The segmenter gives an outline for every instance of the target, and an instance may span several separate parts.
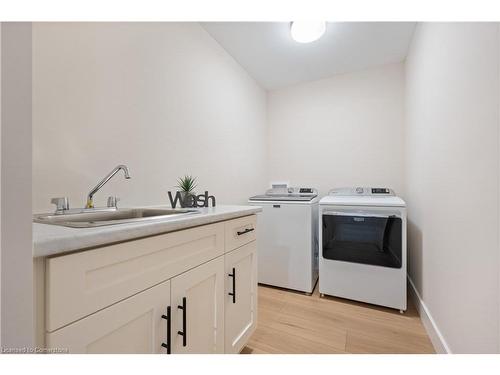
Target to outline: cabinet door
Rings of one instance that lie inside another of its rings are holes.
[[[170,304],[170,280],[142,292],[60,329],[47,334],[47,347],[66,349],[71,353],[167,353],[166,349],[162,347],[162,343],[167,344],[167,330],[168,320],[161,317],[167,314],[167,309]]]
[[[224,353],[224,257],[221,256],[171,279],[172,287],[172,353]]]
[[[226,280],[225,307],[225,353],[239,353],[245,345],[256,328],[257,318],[257,259],[256,242],[254,241],[225,255]]]

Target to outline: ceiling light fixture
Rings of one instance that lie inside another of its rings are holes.
[[[318,39],[325,33],[326,27],[326,22],[318,21],[295,21],[291,22],[290,29],[291,35],[294,40],[300,43],[309,43],[314,41]]]

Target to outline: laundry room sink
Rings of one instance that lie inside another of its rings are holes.
[[[199,213],[201,211],[194,209],[166,209],[144,208],[125,208],[121,209],[115,209],[89,212],[85,211],[76,213],[58,214],[44,214],[34,215],[33,221],[37,223],[49,224],[75,228],[87,228],[112,225],[130,223],[137,223],[158,220],[173,220],[185,216]]]

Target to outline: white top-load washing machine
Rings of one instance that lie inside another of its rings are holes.
[[[319,237],[320,241],[319,272],[319,292],[323,295],[330,295],[398,309],[402,312],[407,308],[406,286],[407,258],[407,231],[406,204],[401,198],[397,197],[391,189],[358,187],[354,188],[340,188],[331,190],[328,195],[322,198],[319,204]]]
[[[259,195],[249,198],[249,204],[262,207],[262,211],[257,217],[259,232],[257,240],[258,256],[258,279],[259,283],[300,291],[311,294],[318,279],[318,199],[316,189],[304,187],[289,187],[283,186],[270,189],[263,195]]]

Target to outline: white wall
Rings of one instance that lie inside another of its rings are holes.
[[[32,30],[31,23],[6,22],[1,24],[1,74],[2,78],[1,147],[1,267],[1,340],[4,347],[16,348],[31,347],[33,343],[33,278],[31,196],[32,198],[32,134],[31,129],[32,111]]]
[[[117,164],[124,163],[130,167],[132,179],[127,181],[118,175],[96,195],[96,204],[104,206],[107,195],[120,195],[123,205],[143,205],[168,203],[167,190],[173,190],[178,176],[188,173],[198,176],[200,184],[198,191],[208,190],[217,197],[219,203],[244,203],[248,197],[260,191],[265,183],[266,143],[266,92],[196,23],[100,23],[34,23],[33,28],[33,188],[34,212],[53,210],[49,202],[51,197],[69,196],[72,207],[81,207],[89,190]]]
[[[462,353],[499,352],[499,246],[498,242],[499,114],[499,41],[497,24],[448,24],[426,23],[417,26],[406,65],[406,198],[408,203],[410,275],[445,342],[452,352]]]
[[[268,183],[274,181],[288,181],[295,186],[310,186],[318,188],[322,194],[327,194],[330,188],[346,186],[389,186],[401,192],[403,185],[403,121],[404,71],[403,64],[395,64],[343,75],[273,91],[268,94],[268,121],[269,131],[268,144],[269,162]]]

